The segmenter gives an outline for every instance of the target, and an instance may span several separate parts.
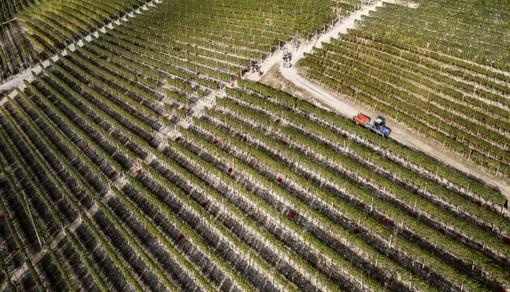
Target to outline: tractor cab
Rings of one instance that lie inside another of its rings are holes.
[[[383,117],[379,116],[375,119],[374,120],[374,125],[377,127],[384,126],[385,124],[385,119]]]
[[[385,120],[383,117],[379,116],[374,120],[374,127],[377,131],[378,129],[378,133],[385,137],[389,135],[391,133],[391,129],[385,125]]]

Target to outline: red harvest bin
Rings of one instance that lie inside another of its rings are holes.
[[[370,117],[367,116],[361,113],[360,113],[354,117],[354,120],[356,123],[357,124],[365,126],[366,125],[370,122]]]

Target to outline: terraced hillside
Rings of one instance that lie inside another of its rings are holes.
[[[501,206],[505,199],[499,190],[395,141],[374,135],[335,113],[269,87],[242,79],[242,74],[265,74],[250,71],[252,67],[292,37],[304,40],[345,16],[346,9],[360,8],[360,1],[247,1],[212,0],[170,1],[153,2],[127,21],[121,19],[91,38],[49,61],[50,65],[14,93],[1,99],[0,120],[0,289],[17,290],[163,291],[168,290],[359,291],[402,290],[510,290],[510,213]]]
[[[358,102],[364,103],[388,116],[406,124],[417,132],[435,140],[448,149],[461,154],[478,164],[493,175],[508,179],[510,174],[510,106],[510,73],[508,65],[508,15],[510,11],[505,1],[495,1],[488,5],[475,1],[450,2],[446,1],[417,1],[418,9],[396,4],[388,4],[363,19],[360,26],[306,57],[302,64],[307,69],[307,76]]]

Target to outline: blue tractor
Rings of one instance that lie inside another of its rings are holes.
[[[391,129],[385,125],[385,119],[382,117],[378,116],[375,120],[374,118],[373,126],[372,124],[371,130],[385,137],[386,137],[391,134]]]

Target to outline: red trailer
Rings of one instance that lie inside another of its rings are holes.
[[[353,121],[358,125],[361,125],[367,127],[369,124],[371,120],[370,117],[367,116],[361,113],[357,113],[359,114],[353,117]]]

